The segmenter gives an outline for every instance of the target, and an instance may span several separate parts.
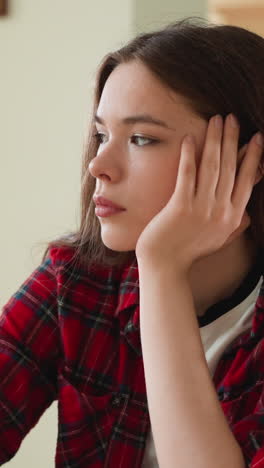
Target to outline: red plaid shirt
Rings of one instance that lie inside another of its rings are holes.
[[[99,268],[89,271],[71,268],[67,263],[73,254],[70,248],[51,248],[46,259],[21,286],[4,307],[0,320],[0,361],[1,365],[0,402],[0,465],[11,459],[17,451],[23,439],[54,400],[58,400],[58,434],[55,462],[56,468],[136,468],[141,466],[147,437],[150,427],[140,339],[139,314],[139,287],[137,261],[122,268]],[[213,380],[220,403],[232,430],[242,449],[247,465],[251,468],[264,468],[264,307],[262,286],[255,306],[251,329],[235,340],[219,361]]]

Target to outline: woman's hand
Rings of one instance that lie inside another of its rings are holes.
[[[142,232],[137,242],[135,251],[138,261],[148,261],[154,266],[176,267],[187,272],[195,261],[220,249],[248,226],[250,222],[245,209],[250,198],[255,181],[257,170],[263,150],[263,138],[260,132],[253,136],[244,152],[245,156],[240,167],[237,176],[239,126],[236,119],[229,115],[224,124],[221,116],[215,116],[209,121],[199,172],[196,168],[194,139],[189,135],[183,139],[175,190],[166,206],[151,220]]]

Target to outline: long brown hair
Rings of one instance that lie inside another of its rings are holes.
[[[94,118],[106,80],[114,69],[120,64],[136,59],[141,61],[159,78],[162,83],[186,98],[195,112],[209,121],[213,115],[220,114],[224,117],[231,112],[236,115],[240,124],[239,148],[249,141],[253,134],[259,130],[264,132],[264,39],[256,34],[242,28],[228,25],[214,25],[200,18],[191,17],[172,23],[157,31],[140,34],[118,50],[106,55],[99,66],[96,78],[94,93],[93,110],[83,157],[81,175],[81,218],[78,230],[49,243],[43,257],[43,261],[50,247],[70,247],[74,249],[73,260],[87,268],[93,264],[102,265],[122,266],[128,261],[135,259],[135,251],[123,252],[112,251],[103,244],[100,233],[100,223],[94,212],[94,204],[92,198],[95,191],[95,178],[89,173],[88,164],[96,155],[99,143],[92,137],[95,131]],[[254,187],[246,209],[251,219],[250,234],[260,249],[264,248],[264,182],[262,178]]]

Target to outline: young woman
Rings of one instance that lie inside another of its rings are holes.
[[[196,19],[187,19],[169,25],[161,30],[139,35],[119,50],[107,55],[99,67],[95,88],[94,109],[82,171],[81,218],[79,230],[49,244],[40,265],[4,306],[0,324],[1,367],[0,400],[0,464],[13,457],[25,436],[53,400],[58,399],[58,436],[55,463],[57,468],[137,468],[172,467],[221,468],[264,467],[264,305],[262,284],[264,232],[264,184],[262,174],[264,115],[264,39],[242,28],[207,24]]]

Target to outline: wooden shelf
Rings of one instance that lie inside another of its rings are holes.
[[[252,9],[259,8],[264,9],[264,0],[208,0],[208,7],[211,8],[215,9],[224,8],[228,9],[241,8],[249,10]]]
[[[0,15],[5,15],[7,12],[7,0],[0,0]]]
[[[245,28],[254,32],[264,37],[264,0],[208,0],[208,19],[215,23],[230,24]]]

